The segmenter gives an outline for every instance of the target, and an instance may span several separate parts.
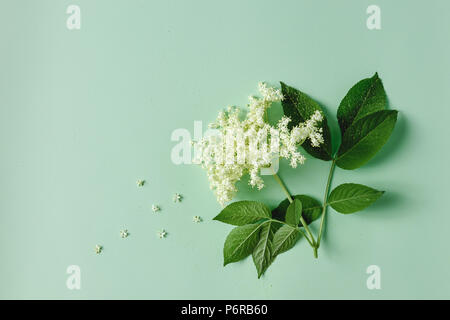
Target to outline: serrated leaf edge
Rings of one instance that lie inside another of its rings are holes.
[[[280,245],[277,247],[275,247],[273,248],[273,252],[272,255],[274,259],[279,253],[278,251],[279,251],[282,245],[283,244],[284,244],[287,239],[291,236],[293,232],[298,232],[297,228],[295,228],[291,226],[288,226],[293,229],[291,230],[293,231],[289,232],[288,236],[284,238]],[[276,234],[275,232],[274,236],[274,238]]]
[[[259,231],[262,225],[270,221],[270,220],[264,222],[259,224],[243,241],[233,250],[231,255],[229,256],[234,256],[234,255],[236,252],[255,232]],[[233,263],[231,262],[226,263],[224,260],[224,266],[225,266],[230,263]],[[237,226],[236,228],[243,227],[241,226]]]
[[[375,130],[371,130],[371,131],[355,144],[350,148],[336,158],[336,161],[338,161],[344,157],[344,156],[350,152],[358,145],[367,138],[370,134],[370,133],[374,131]],[[396,115],[398,114],[398,111],[396,110],[382,110],[375,112],[368,115],[360,119],[352,125],[352,126],[356,124],[357,122],[362,120],[378,112],[382,112],[384,111],[391,112],[392,115]],[[384,120],[377,125],[374,129],[378,127],[388,120],[388,119],[391,115],[388,115]],[[348,128],[347,131],[345,132],[348,132]]]

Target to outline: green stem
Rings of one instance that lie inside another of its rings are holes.
[[[290,194],[280,178],[279,177],[274,171],[272,167],[272,169],[273,175],[275,179],[281,187],[283,191],[284,191],[287,196],[288,199],[291,204],[293,201],[292,196],[291,198]]]
[[[307,235],[306,235],[304,231],[299,228],[297,228],[300,233],[304,236],[310,245],[312,248],[313,246],[313,250],[315,248],[315,244],[311,242],[311,241]]]
[[[314,247],[313,243],[310,240],[306,235],[303,230],[301,230],[298,226],[297,229],[307,240],[312,247]],[[281,223],[279,224],[286,225],[291,227],[293,227],[285,222],[278,220],[274,219],[270,219],[270,221],[272,221],[276,223]]]
[[[315,250],[315,257],[316,255],[316,249],[317,245],[311,232],[307,224],[301,215],[300,220],[305,230],[309,237],[309,238],[305,236],[308,241],[310,244]],[[273,176],[287,196],[288,199],[290,203],[294,202],[289,192],[282,181],[272,168],[271,169],[273,173]]]
[[[325,216],[326,214],[327,204],[330,186],[336,162],[336,158],[333,158],[327,181],[327,183],[324,196],[322,212],[319,233],[315,249],[315,255],[317,254],[317,250],[320,246],[320,244],[323,232]]]
[[[302,215],[300,219],[300,220],[302,224],[310,238],[311,239],[313,248],[316,248],[317,245],[311,232],[307,224],[303,218]]]

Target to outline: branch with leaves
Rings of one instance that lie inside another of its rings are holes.
[[[286,194],[286,198],[272,211],[264,203],[253,201],[241,201],[230,203],[213,219],[236,226],[226,238],[223,251],[224,257],[224,265],[238,261],[252,255],[259,277],[263,274],[279,254],[291,249],[301,237],[305,238],[313,250],[314,255],[317,259],[324,230],[325,221],[328,205],[341,214],[355,213],[364,209],[380,198],[383,192],[361,184],[345,183],[338,186],[330,192],[333,174],[336,166],[345,170],[353,170],[362,166],[372,159],[390,137],[396,123],[398,111],[386,110],[387,104],[386,94],[381,80],[376,73],[373,77],[361,80],[351,88],[341,102],[337,112],[337,119],[341,133],[341,144],[333,151],[328,121],[320,105],[306,94],[281,82],[282,104],[285,116],[290,119],[288,128],[292,130],[306,122],[319,112],[321,116],[314,124],[321,136],[309,136],[301,141],[303,149],[314,158],[331,162],[329,173],[327,179],[322,203],[307,195],[292,195],[275,172],[273,176]],[[308,225],[320,218],[318,236],[314,236]],[[312,139],[320,140],[321,143],[313,143]]]

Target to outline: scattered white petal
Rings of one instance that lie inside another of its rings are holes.
[[[194,216],[193,218],[193,222],[198,223],[202,221],[202,218],[199,216]]]
[[[145,180],[138,180],[137,183],[138,186],[141,187],[145,184]]]
[[[128,237],[129,233],[128,234],[128,230],[124,229],[126,230],[122,230],[120,231],[120,235],[123,239],[124,238]]]
[[[181,202],[182,198],[182,196],[180,194],[176,193],[175,193],[173,197],[173,201],[176,203],[177,202]]]
[[[102,252],[103,248],[101,245],[96,245],[95,248],[95,252],[96,254],[100,254]]]
[[[161,210],[159,206],[154,204],[152,206],[152,211],[155,213]]]
[[[157,232],[157,234],[161,240],[162,239],[165,238],[167,236],[167,232],[163,229],[162,230]]]

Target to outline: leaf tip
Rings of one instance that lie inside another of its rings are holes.
[[[224,267],[230,263],[231,262],[224,259],[223,266]]]
[[[397,110],[390,110],[394,120],[394,122],[396,122],[398,118],[398,115],[399,111]]]

